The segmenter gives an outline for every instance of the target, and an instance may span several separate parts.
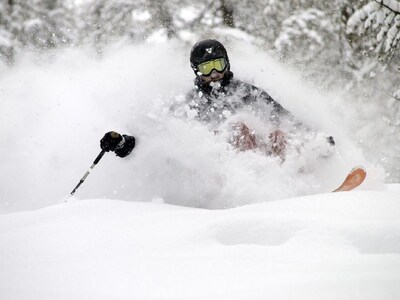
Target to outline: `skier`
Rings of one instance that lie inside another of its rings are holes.
[[[274,128],[265,138],[257,135],[243,122],[236,122],[232,125],[233,135],[230,141],[235,148],[241,151],[263,148],[266,153],[278,156],[284,161],[287,141],[285,133],[278,127],[283,119],[290,120],[295,123],[290,113],[277,102],[266,92],[248,83],[235,79],[231,70],[229,58],[225,48],[218,40],[208,39],[196,43],[191,50],[190,59],[191,67],[195,74],[194,88],[186,97],[185,104],[174,107],[175,114],[182,116],[194,115],[200,121],[208,124],[217,132],[216,128],[230,117],[245,108],[250,108],[255,112],[262,112],[264,121],[268,121]],[[300,127],[300,122],[295,125]]]
[[[266,154],[280,157],[281,161],[285,160],[287,141],[287,134],[280,128],[281,122],[286,122],[296,129],[305,128],[301,123],[294,120],[293,116],[277,102],[266,92],[250,84],[234,78],[233,74],[230,69],[230,61],[225,47],[218,40],[208,39],[196,43],[191,50],[190,57],[191,67],[195,73],[194,88],[186,97],[184,103],[176,104],[171,108],[175,116],[186,117],[193,116],[198,120],[207,124],[217,132],[216,128],[230,117],[247,107],[253,112],[263,116],[264,121],[268,122],[273,129],[271,132],[260,135],[251,130],[242,120],[232,124],[233,135],[230,141],[233,146],[240,151],[256,149],[262,149]],[[114,151],[117,156],[124,157],[130,153],[136,144],[133,136],[121,135],[115,132],[109,132],[100,140],[101,148],[106,151]],[[334,145],[333,137],[328,137],[329,144]]]

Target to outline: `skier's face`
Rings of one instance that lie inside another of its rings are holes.
[[[222,57],[200,63],[197,67],[198,73],[201,77],[202,81],[206,83],[216,82],[222,80],[225,74],[226,70],[228,66],[226,59]]]
[[[214,70],[207,76],[202,75],[201,78],[203,82],[207,83],[216,82],[222,80],[226,72],[227,71],[221,72],[219,72],[215,70]]]

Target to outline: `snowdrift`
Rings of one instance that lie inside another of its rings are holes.
[[[362,191],[309,196],[268,202],[223,210],[209,210],[156,203],[144,203],[102,199],[72,201],[37,210],[0,215],[0,299],[43,299],[292,299],[350,299],[365,299],[395,300],[400,298],[400,190],[392,187],[390,191]]]

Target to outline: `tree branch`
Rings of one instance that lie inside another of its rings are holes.
[[[400,11],[398,10],[397,10],[390,5],[391,2],[387,0],[373,0],[382,6],[393,12],[397,14],[400,14]],[[386,2],[385,1],[389,3],[387,4],[383,3]],[[400,8],[400,3],[398,3],[398,4]],[[397,0],[396,2],[398,2]]]

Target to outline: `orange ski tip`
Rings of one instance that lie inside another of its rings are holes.
[[[360,169],[366,173],[366,168],[364,166],[360,165],[356,166],[350,171],[352,172],[358,170],[356,169]]]
[[[366,169],[361,166],[357,166],[352,169],[340,187],[332,192],[350,191],[356,188],[360,185],[362,184],[366,177]]]

